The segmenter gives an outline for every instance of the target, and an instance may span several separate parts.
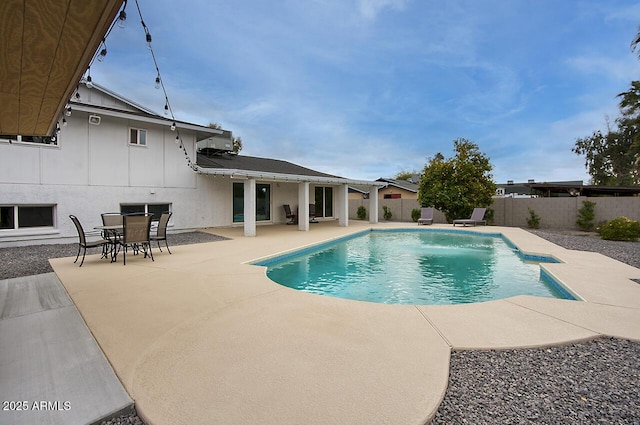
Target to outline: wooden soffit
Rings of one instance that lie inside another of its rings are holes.
[[[14,134],[42,136],[51,135],[66,103],[72,94],[119,10],[124,0],[0,0],[0,134]]]

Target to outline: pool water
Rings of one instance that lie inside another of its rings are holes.
[[[282,285],[311,293],[349,299],[382,303],[430,305],[457,304],[487,301],[506,298],[518,295],[528,295],[572,299],[571,295],[540,271],[539,263],[543,261],[556,261],[551,258],[538,258],[534,261],[527,260],[499,236],[482,236],[468,232],[447,232],[428,230],[415,231],[373,231],[300,252],[258,263],[267,267],[267,277]]]

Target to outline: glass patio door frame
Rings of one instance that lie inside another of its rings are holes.
[[[333,218],[334,216],[333,208],[334,204],[333,193],[334,191],[332,186],[315,186],[314,191],[314,200],[316,211],[316,217],[323,218]]]
[[[256,221],[259,222],[271,221],[271,185],[267,183],[256,183],[256,209],[255,213]],[[244,182],[233,182],[232,193],[232,223],[244,223]]]

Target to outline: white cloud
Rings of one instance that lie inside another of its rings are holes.
[[[399,11],[403,10],[408,2],[408,0],[358,0],[358,4],[360,13],[366,20],[371,21],[375,20],[377,16],[381,13],[386,9],[390,9],[392,10]]]

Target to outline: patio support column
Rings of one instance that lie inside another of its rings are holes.
[[[305,231],[309,231],[309,182],[300,182],[298,185],[298,226],[299,230]]]
[[[256,236],[256,179],[249,179],[244,181],[244,235],[251,237]]]
[[[378,222],[378,186],[371,186],[369,194],[369,205],[370,209],[369,214],[369,222],[373,224],[379,223]]]
[[[343,227],[348,227],[349,217],[348,187],[348,184],[341,184],[337,189],[337,205],[338,213],[339,225]]]

